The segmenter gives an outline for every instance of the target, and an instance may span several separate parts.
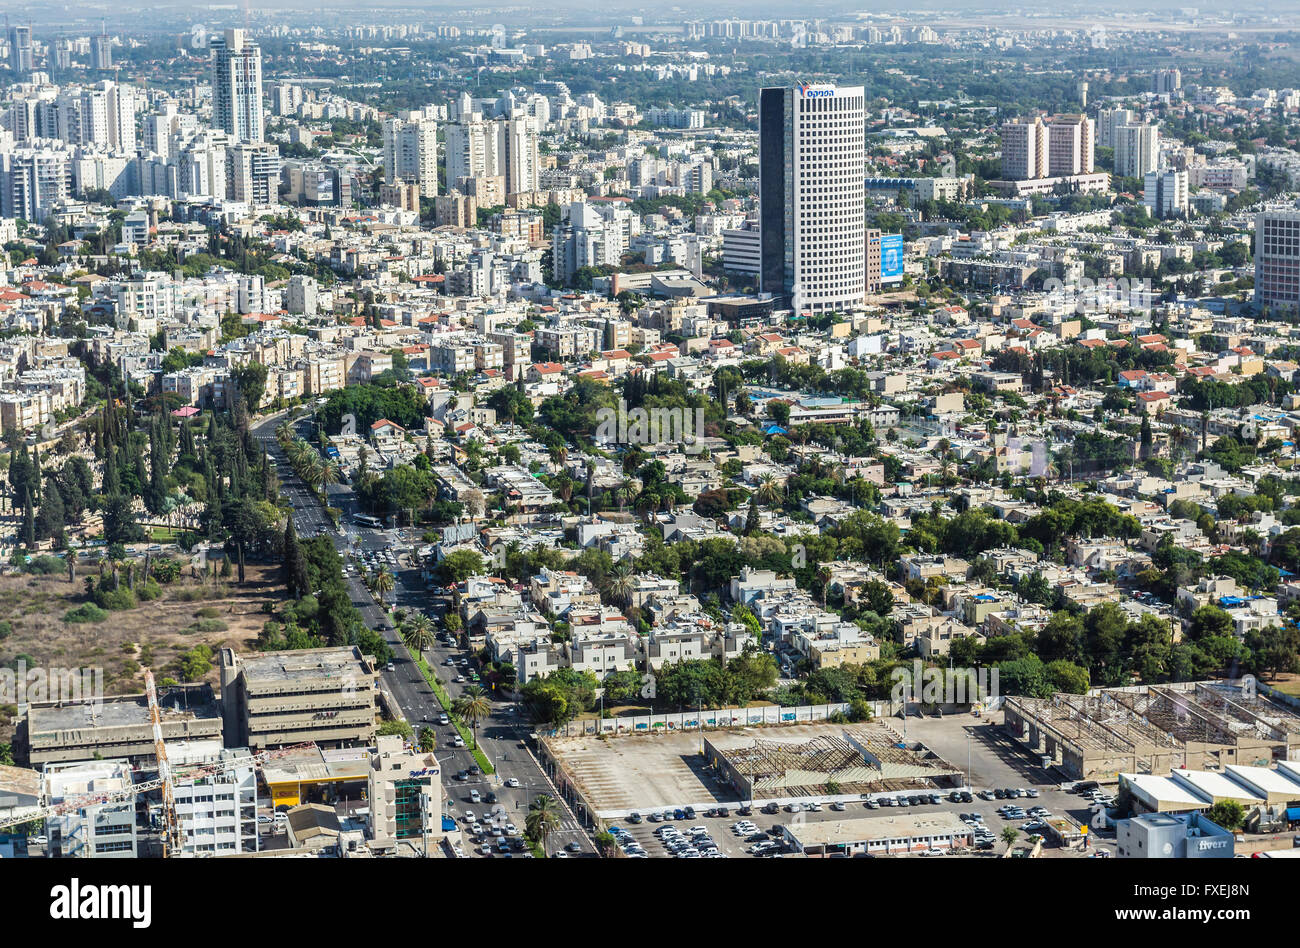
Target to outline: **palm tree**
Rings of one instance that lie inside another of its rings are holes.
[[[327,485],[340,483],[340,466],[337,460],[327,457],[321,459],[318,463],[319,474],[315,482],[320,484],[323,499],[328,497]]]
[[[453,703],[453,710],[463,719],[469,722],[473,733],[474,745],[477,748],[477,727],[479,720],[489,715],[491,711],[490,703],[486,693],[480,686],[470,686]]]
[[[412,651],[418,654],[434,644],[435,638],[431,622],[425,615],[417,613],[404,625],[402,631],[404,643]]]
[[[529,837],[545,850],[546,841],[552,831],[558,827],[561,816],[561,810],[558,800],[551,796],[543,794],[535,798],[530,805],[525,821],[525,830]]]
[[[780,486],[775,474],[767,473],[761,476],[755,493],[760,503],[767,505],[774,503],[780,497]]]
[[[421,727],[419,734],[419,747],[422,753],[430,753],[436,749],[436,734],[430,727]]]
[[[385,568],[378,571],[374,578],[374,588],[382,600],[388,593],[392,591],[395,585],[394,577],[390,571]]]
[[[636,493],[633,482],[631,478],[623,477],[615,491],[615,496],[618,500],[620,508],[620,513],[622,513],[627,501],[634,497]]]
[[[627,562],[621,562],[608,575],[608,590],[610,597],[626,606],[631,602],[633,587],[633,570]]]

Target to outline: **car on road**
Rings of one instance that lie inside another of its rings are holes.
[[[437,723],[442,726],[446,726],[450,724],[450,720],[448,715],[444,712],[439,715]]]
[[[574,841],[566,844],[565,849],[569,852],[581,852],[582,847],[580,843]]]
[[[469,797],[469,801],[476,804],[482,802],[482,797],[480,791],[476,788],[470,789]]]
[[[630,824],[639,824],[642,822],[642,818],[639,812],[631,812],[627,819]]]
[[[836,801],[831,804],[831,810],[838,812],[844,812],[847,808],[845,804],[840,801]]]
[[[458,748],[464,748],[466,745],[464,739],[457,734],[450,742],[450,746]]]
[[[395,671],[395,664],[391,661],[386,664],[386,671],[391,672]]]
[[[504,782],[504,786],[511,788],[516,788],[520,786],[520,781],[516,778],[507,778]]]
[[[453,680],[456,683],[463,683],[466,681],[465,676],[461,675],[456,675]]]

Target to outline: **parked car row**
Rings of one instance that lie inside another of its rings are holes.
[[[630,833],[617,826],[611,826],[608,831],[614,837],[620,851],[629,858],[648,858],[648,854]]]
[[[675,858],[725,858],[710,835],[707,827],[700,825],[691,828],[684,833],[671,826],[662,826],[654,831],[667,853]]]

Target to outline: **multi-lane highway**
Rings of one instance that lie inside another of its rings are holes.
[[[528,724],[507,696],[494,697],[492,714],[478,724],[478,737],[482,750],[498,772],[484,776],[475,762],[471,748],[454,748],[455,728],[436,724],[443,710],[382,608],[377,604],[354,569],[344,573],[355,605],[371,628],[381,629],[394,653],[393,670],[381,672],[381,683],[416,732],[422,727],[432,727],[438,737],[437,756],[442,766],[446,814],[463,826],[467,808],[480,817],[493,811],[493,805],[468,801],[471,790],[495,793],[507,820],[522,829],[529,801],[542,792],[556,797],[563,804],[561,825],[548,840],[548,851],[555,852],[575,842],[584,854],[595,854],[594,845],[527,746]],[[279,465],[283,493],[293,505],[295,528],[301,538],[329,535],[342,556],[350,550],[379,552],[405,546],[395,530],[379,530],[355,525],[352,519],[358,511],[351,488],[332,484],[328,490],[329,505],[341,509],[341,533],[336,533],[318,498],[293,472],[275,440],[275,429],[284,416],[273,416],[253,426],[253,433]],[[419,567],[403,553],[397,555],[391,604],[401,609],[423,611],[437,620],[450,603],[427,592]],[[455,672],[444,661],[469,657],[466,651],[445,645],[441,640],[423,655],[454,699],[465,686],[454,682]],[[462,851],[466,857],[478,855],[466,832]],[[467,779],[456,779],[467,771]]]

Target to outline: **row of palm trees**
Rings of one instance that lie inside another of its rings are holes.
[[[305,483],[319,488],[323,499],[327,496],[328,485],[340,483],[341,467],[338,461],[323,455],[309,442],[296,436],[291,424],[287,421],[276,428],[277,441],[297,474]]]

